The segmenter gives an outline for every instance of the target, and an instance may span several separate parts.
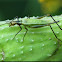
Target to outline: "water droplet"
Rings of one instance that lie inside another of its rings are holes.
[[[29,51],[32,51],[32,49],[31,47]]]
[[[19,19],[15,18],[16,21]]]
[[[13,57],[15,57],[15,54],[13,54]]]
[[[59,34],[59,32],[55,32],[58,34]]]
[[[5,20],[7,22],[5,23],[9,23],[9,19]]]
[[[21,18],[20,16],[19,20],[23,19]]]
[[[6,39],[7,42],[9,39]]]
[[[28,46],[30,47],[29,51],[32,51],[33,46]]]
[[[23,54],[23,51],[21,51],[21,54]]]
[[[13,40],[13,38],[10,39]]]
[[[44,46],[44,44],[41,45]]]
[[[31,41],[34,42],[33,38]]]
[[[36,19],[40,17],[38,16],[37,16]]]
[[[47,56],[51,56],[51,54],[47,54]]]
[[[24,34],[26,33],[25,31]]]
[[[28,17],[27,16],[23,17],[27,19]]]
[[[4,55],[4,54],[3,50],[1,54]]]
[[[53,43],[56,44],[56,42]]]
[[[34,17],[33,15],[33,19],[36,19],[35,15]]]
[[[3,38],[5,36],[2,35],[1,37]]]
[[[18,40],[18,38],[15,39]]]
[[[19,40],[15,41],[18,42],[18,41]]]
[[[51,40],[51,38],[48,39]]]
[[[22,42],[23,42],[23,40],[19,41]]]
[[[3,60],[4,60],[4,58],[0,59]]]
[[[61,25],[61,23],[58,24]]]
[[[23,46],[19,47],[22,49],[25,47]]]
[[[34,32],[31,33],[34,34]]]
[[[3,28],[5,27],[1,28],[1,30],[5,29]]]
[[[19,33],[17,34],[21,34],[23,33]]]

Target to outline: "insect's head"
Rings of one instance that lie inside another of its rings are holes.
[[[9,23],[9,27],[12,26],[13,26],[17,23],[14,21],[12,21]]]

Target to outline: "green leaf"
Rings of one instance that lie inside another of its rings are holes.
[[[61,51],[62,53],[62,46],[58,47],[59,43],[58,45],[58,41],[55,37],[52,31],[49,26],[47,26],[39,28],[28,28],[27,26],[28,30],[28,31],[25,37],[24,38],[24,42],[23,39],[24,34],[26,31],[23,25],[22,26],[21,25],[22,29],[18,35],[17,33],[17,35],[14,39],[15,34],[20,30],[20,28],[17,24],[17,26],[8,27],[10,26],[8,24],[0,26],[0,61],[49,61],[47,60],[51,61],[55,60],[56,61],[60,60],[58,61],[62,60],[61,55],[62,55]],[[60,30],[56,24],[51,24],[52,27],[58,38],[62,40],[61,34],[62,36],[62,31]],[[62,28],[61,22],[62,24],[62,15],[58,16],[54,16],[54,18],[57,22],[57,20],[61,21],[58,23]],[[42,20],[47,21],[52,21],[51,17],[46,17],[42,18]],[[60,49],[56,51],[57,48],[58,48]],[[60,42],[61,46],[62,44],[61,45],[62,42]],[[33,22],[33,19],[32,20]]]

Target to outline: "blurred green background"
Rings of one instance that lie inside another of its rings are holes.
[[[62,0],[0,0],[0,20],[2,21],[8,19],[12,19],[17,16],[19,17],[32,16],[42,16],[47,14],[58,15],[62,14]]]

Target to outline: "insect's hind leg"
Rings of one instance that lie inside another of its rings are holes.
[[[54,18],[53,19],[52,15],[48,15],[55,21],[53,22],[56,22]],[[56,23],[60,29],[61,31],[62,29],[58,24],[59,23]]]
[[[50,24],[50,27],[53,33],[58,40],[59,41],[61,41],[56,35],[51,26]]]
[[[15,38],[18,33],[22,30],[21,26],[19,24],[20,29],[15,35],[13,39]]]
[[[24,25],[24,27],[26,30],[25,34],[24,35],[23,40],[24,42],[24,38],[26,35],[28,30]]]
[[[50,24],[50,27],[53,33],[58,40],[58,44],[56,49],[53,53],[52,56],[55,55],[58,50],[60,46],[60,43],[59,42],[61,41],[56,35],[51,26]]]

